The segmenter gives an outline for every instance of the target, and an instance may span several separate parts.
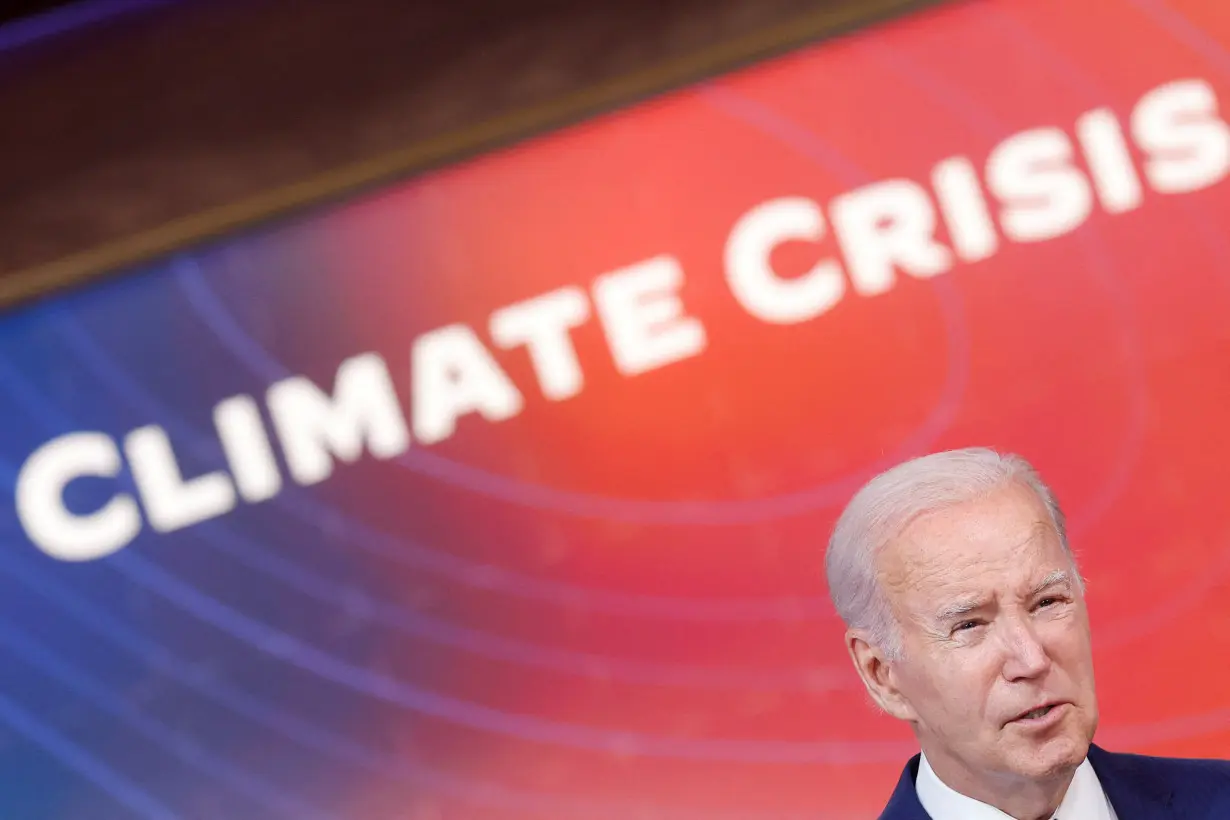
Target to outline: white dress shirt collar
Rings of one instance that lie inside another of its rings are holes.
[[[924,753],[921,758],[915,785],[919,801],[932,820],[1011,820],[1010,816],[998,809],[959,793],[943,783],[931,768]],[[1053,816],[1054,820],[1118,820],[1091,764],[1087,759],[1080,764],[1058,809]]]

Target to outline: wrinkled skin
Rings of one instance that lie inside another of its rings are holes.
[[[1074,772],[1085,757],[1099,721],[1088,616],[1075,565],[1066,554],[1044,505],[1025,487],[1010,483],[984,497],[915,518],[876,558],[879,581],[898,624],[901,652],[892,660],[859,629],[847,633],[847,647],[871,696],[886,712],[911,724],[934,771],[949,787],[1022,820],[1048,817],[1061,801]],[[1022,713],[1046,703],[1057,703],[1056,713],[1038,722],[1016,720]]]

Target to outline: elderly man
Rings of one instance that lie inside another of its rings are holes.
[[[830,594],[847,628],[846,647],[867,690],[879,708],[911,725],[922,751],[909,762],[880,820],[1124,820],[1230,818],[1230,764],[1212,761],[1162,759],[1106,752],[1091,744],[1098,721],[1089,625],[1081,577],[1065,536],[1063,517],[1051,491],[1024,459],[986,449],[969,449],[933,454],[902,464],[874,478],[853,498],[835,526],[825,560]]]

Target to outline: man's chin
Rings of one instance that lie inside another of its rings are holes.
[[[1023,745],[1013,750],[1013,768],[1028,779],[1045,779],[1068,776],[1083,762],[1088,752],[1089,741],[1074,734],[1067,734],[1062,736],[1051,738],[1042,743]]]

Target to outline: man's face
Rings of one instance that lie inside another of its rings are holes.
[[[1035,780],[1069,773],[1085,758],[1098,718],[1087,611],[1072,562],[1066,557],[1046,509],[1028,489],[1012,484],[986,497],[918,518],[882,552],[877,563],[882,585],[901,626],[902,658],[889,664],[889,675],[900,696],[900,716],[913,722],[930,764],[950,780]],[[1045,713],[1020,717],[1039,706]]]

